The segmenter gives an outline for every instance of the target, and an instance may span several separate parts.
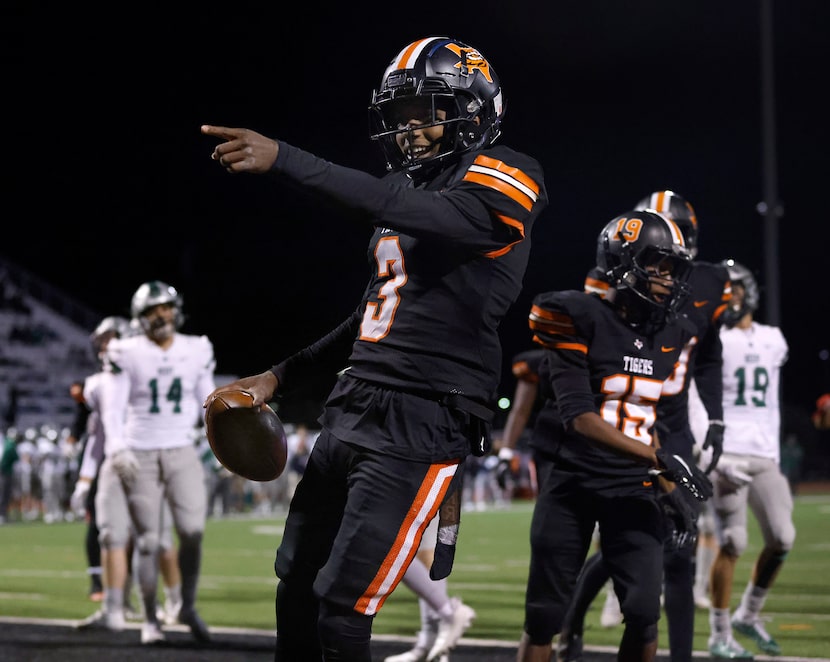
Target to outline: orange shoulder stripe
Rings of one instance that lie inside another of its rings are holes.
[[[597,293],[604,296],[610,288],[610,284],[608,282],[598,279],[587,277],[585,281],[584,289],[588,292]]]
[[[519,169],[508,165],[501,161],[479,154],[464,176],[462,181],[469,181],[499,191],[522,206],[529,211],[538,198],[540,188],[538,184]]]
[[[587,346],[583,343],[567,343],[562,342],[553,344],[555,348],[560,349],[575,351],[582,353],[587,355],[588,350]]]
[[[499,160],[480,154],[475,158],[475,163],[504,173],[516,179],[529,188],[538,195],[539,191],[539,186],[534,180],[527,176],[524,172],[517,168],[510,166]]]
[[[491,175],[468,171],[463,179],[498,191],[516,202],[529,211],[531,210],[533,202],[529,197],[509,184]]]
[[[529,318],[529,326],[531,329],[552,335],[560,335],[564,334],[573,335],[575,331],[572,317],[559,313],[555,313],[539,307],[533,304]]]
[[[546,341],[539,336],[534,334],[532,338],[532,341],[548,349],[559,349],[579,352],[587,355],[588,349],[586,344],[582,343],[550,342]]]

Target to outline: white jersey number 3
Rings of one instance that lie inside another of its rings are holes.
[[[375,249],[375,256],[379,278],[388,278],[379,289],[376,302],[367,302],[360,329],[360,340],[375,342],[379,341],[388,334],[394,319],[395,313],[400,302],[398,291],[407,281],[404,260],[397,237],[387,237],[379,240]]]

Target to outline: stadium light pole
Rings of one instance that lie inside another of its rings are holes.
[[[778,199],[777,180],[777,170],[773,42],[773,0],[760,0],[760,38],[762,138],[762,189],[763,199],[757,206],[757,210],[763,218],[764,232],[765,295],[766,323],[780,327],[780,303],[778,233],[779,220],[783,213],[783,208]]]

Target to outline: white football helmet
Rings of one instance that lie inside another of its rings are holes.
[[[108,341],[113,337],[117,338],[124,337],[128,335],[129,322],[126,318],[118,316],[108,316],[101,320],[101,321],[90,335],[90,341],[97,357],[102,360],[102,354]]]
[[[733,326],[748,313],[753,313],[758,309],[760,297],[758,284],[752,272],[744,265],[730,258],[724,260],[720,263],[727,269],[732,285],[740,285],[745,289],[742,302],[733,297],[733,304],[724,313],[722,317],[724,324],[729,327]]]
[[[161,281],[156,280],[143,283],[133,295],[131,303],[131,314],[133,319],[138,321],[146,334],[154,335],[152,326],[144,315],[148,309],[161,304],[170,304],[174,310],[174,318],[173,325],[176,331],[184,324],[184,316],[182,312],[183,300],[175,287]]]

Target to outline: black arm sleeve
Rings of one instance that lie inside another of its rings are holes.
[[[279,381],[278,393],[283,395],[295,391],[301,386],[317,377],[331,376],[346,367],[357,333],[361,318],[361,310],[356,310],[352,315],[330,332],[309,346],[272,367],[271,370]]]
[[[710,420],[723,421],[723,409],[722,396],[723,390],[722,367],[722,344],[720,339],[719,330],[716,325],[711,325],[699,344],[694,371],[694,378],[701,400]]]
[[[415,237],[436,239],[484,251],[498,250],[520,239],[524,230],[516,228],[529,217],[530,211],[495,189],[461,181],[445,181],[440,190],[415,189],[408,178],[378,177],[362,171],[335,164],[279,140],[279,152],[270,172],[276,177],[317,196],[329,204],[349,210],[351,217],[359,217],[378,226],[388,227]],[[493,221],[495,213],[513,217],[514,224]],[[525,156],[515,157],[528,169],[536,165]],[[448,170],[445,176],[452,177],[454,170]],[[462,162],[457,168],[466,168]],[[432,219],[428,224],[423,219]]]
[[[573,421],[580,414],[597,411],[594,396],[591,389],[589,373],[585,356],[579,352],[567,350],[555,350],[550,353],[542,371],[542,375],[550,380],[550,384],[547,388],[555,393],[555,397],[563,424],[570,429]]]

